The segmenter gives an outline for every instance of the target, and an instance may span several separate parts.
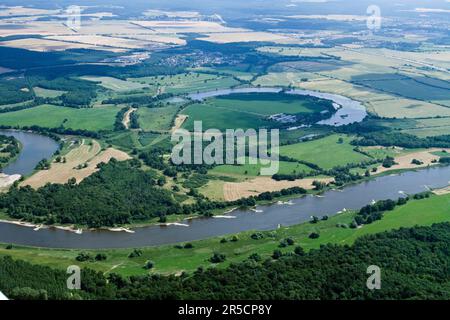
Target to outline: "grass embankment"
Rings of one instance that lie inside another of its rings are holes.
[[[331,217],[325,221],[320,221],[316,224],[306,223],[261,233],[265,236],[259,240],[250,239],[253,231],[236,234],[238,241],[231,241],[232,236],[220,237],[191,242],[194,248],[179,249],[172,245],[142,248],[142,256],[135,258],[127,258],[133,249],[95,250],[77,250],[45,249],[15,246],[10,250],[5,249],[6,245],[0,246],[0,255],[10,255],[18,259],[23,259],[32,263],[42,264],[60,268],[75,264],[105,272],[113,271],[125,275],[143,274],[149,272],[142,267],[148,259],[155,263],[152,273],[178,273],[182,271],[190,272],[201,266],[207,267],[214,265],[208,261],[215,251],[226,255],[227,261],[216,266],[221,267],[243,260],[253,253],[257,253],[264,257],[269,257],[276,248],[286,252],[292,251],[298,244],[306,250],[317,248],[322,244],[328,243],[343,244],[351,244],[359,237],[402,227],[410,227],[416,225],[429,225],[440,222],[450,221],[450,194],[439,196],[434,195],[427,199],[419,200],[412,200],[406,204],[386,213],[383,219],[357,229],[338,227],[337,224],[347,224],[351,222],[355,213],[347,212]],[[101,251],[108,256],[107,261],[97,262],[78,262],[75,258],[82,251],[88,252],[93,256]],[[284,248],[279,248],[280,241],[288,237],[295,241],[295,245]],[[317,239],[312,239],[308,237],[311,232],[318,232],[321,236]],[[229,239],[225,244],[219,241],[223,238]]]

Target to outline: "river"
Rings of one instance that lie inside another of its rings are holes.
[[[322,197],[309,195],[302,198],[295,199],[288,204],[275,204],[256,207],[263,212],[256,212],[249,210],[236,210],[226,215],[230,218],[200,218],[182,221],[180,225],[161,226],[155,225],[133,229],[135,233],[105,231],[105,230],[88,231],[78,234],[68,231],[52,228],[35,231],[31,228],[5,223],[0,223],[0,242],[43,247],[66,248],[121,248],[150,246],[202,239],[249,230],[265,230],[276,229],[279,224],[286,226],[308,221],[312,215],[320,216],[327,215],[331,216],[344,209],[358,209],[374,200],[389,199],[396,199],[407,194],[412,194],[424,191],[430,188],[437,188],[447,186],[450,180],[450,167],[435,167],[432,168],[406,172],[396,175],[382,176],[375,179],[338,190],[325,192]]]
[[[266,230],[275,229],[280,225],[287,226],[307,221],[313,216],[333,215],[345,209],[357,209],[375,200],[395,198],[424,191],[430,188],[437,188],[447,186],[450,180],[450,167],[438,167],[379,177],[365,182],[347,187],[342,190],[327,191],[320,197],[310,195],[292,200],[288,203],[257,206],[257,212],[250,210],[236,210],[222,217],[193,219],[182,221],[177,225],[155,225],[133,229],[134,233],[99,230],[86,230],[81,234],[54,228],[43,228],[35,232],[33,228],[7,223],[0,223],[0,242],[42,247],[63,248],[121,248],[150,246],[197,240],[250,230]],[[16,161],[4,169],[4,173],[29,175],[41,159],[50,157],[58,148],[58,144],[50,138],[28,132],[0,130],[0,134],[14,136],[22,143],[23,149]],[[338,125],[352,121],[362,121],[367,113],[359,103],[344,97],[300,90],[294,90],[292,94],[310,94],[322,98],[330,99],[339,104],[348,116],[329,119],[331,125]],[[217,90],[213,92],[190,95],[193,100],[201,100],[208,97],[240,92],[256,92],[252,89]],[[257,88],[257,92],[279,92],[280,88]]]
[[[23,176],[27,176],[33,172],[37,164],[43,159],[50,158],[59,147],[58,143],[54,140],[48,137],[36,133],[14,130],[0,130],[0,135],[11,136],[19,140],[22,145],[22,149],[17,159],[4,168],[3,168],[2,172],[9,175],[15,174],[19,174]]]

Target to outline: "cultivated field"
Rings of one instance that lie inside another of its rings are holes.
[[[0,114],[0,125],[15,126],[30,126],[35,125],[50,128],[56,128],[62,126],[73,129],[98,130],[104,130],[113,129],[116,114],[121,109],[118,107],[112,107],[86,108],[80,109],[50,105],[40,105],[40,106],[18,111],[5,113]]]
[[[176,106],[166,106],[168,107],[154,108],[150,108],[142,107],[137,110],[139,126],[144,130],[166,131],[169,130],[174,122],[174,119],[177,113],[179,108]]]
[[[60,96],[65,93],[67,92],[63,91],[57,90],[52,90],[39,87],[33,87],[33,90],[36,95],[36,96],[44,98],[55,98]]]
[[[327,110],[325,105],[321,104],[309,97],[279,93],[237,93],[208,99],[204,102],[191,105],[181,112],[189,116],[183,127],[192,130],[194,121],[203,120],[203,128],[216,128],[222,130],[237,128],[247,129],[252,128],[256,129],[269,127],[274,125],[268,118],[268,116],[281,113],[298,115],[305,114],[319,113]]]
[[[77,183],[78,183],[98,170],[97,165],[102,162],[107,163],[112,157],[120,161],[130,159],[130,156],[126,153],[113,148],[109,148],[103,151],[97,141],[93,140],[89,143],[87,143],[83,140],[80,145],[74,148],[64,156],[66,162],[53,162],[49,170],[43,170],[39,171],[24,181],[21,185],[28,185],[34,188],[38,188],[45,185],[47,183],[58,183],[62,184],[67,182],[70,178],[75,178]]]
[[[421,168],[431,166],[437,164],[438,160],[441,157],[432,153],[438,152],[444,150],[442,149],[433,148],[422,151],[412,152],[404,155],[398,156],[394,158],[397,164],[396,164],[389,168],[386,168],[380,165],[377,169],[377,174],[382,173],[388,171],[402,169],[410,169]],[[411,162],[415,159],[423,163],[421,164],[414,164]],[[444,149],[448,152],[450,152],[450,149]]]
[[[227,201],[231,201],[252,196],[255,196],[264,192],[271,192],[293,187],[301,187],[305,189],[312,189],[315,187],[311,184],[316,180],[321,182],[328,183],[335,180],[332,178],[310,178],[300,179],[293,181],[278,181],[274,180],[270,177],[256,177],[254,179],[242,182],[225,182],[223,187],[224,199]]]
[[[354,151],[354,146],[348,144],[353,138],[343,135],[334,134],[321,139],[295,144],[283,146],[280,147],[280,154],[284,156],[317,164],[324,169],[330,169],[336,166],[343,166],[350,163],[358,163],[365,160],[369,160],[370,158],[360,153]],[[339,143],[339,138],[343,139],[343,143]]]
[[[201,92],[206,91],[210,91],[223,88],[227,88],[239,84],[239,82],[231,77],[223,76],[218,76],[213,74],[197,73],[183,73],[183,74],[152,77],[130,78],[126,80],[132,83],[136,83],[148,87],[151,94],[168,93],[179,94]]]
[[[110,90],[117,91],[127,91],[138,90],[143,88],[147,86],[138,83],[129,81],[126,81],[119,79],[111,77],[89,76],[82,76],[81,79],[90,81],[97,82],[103,87]]]

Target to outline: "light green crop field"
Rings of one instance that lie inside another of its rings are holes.
[[[209,99],[208,102],[218,108],[222,108],[235,111],[253,113],[265,116],[281,113],[290,114],[311,113],[320,112],[326,110],[325,106],[310,97],[289,94],[277,93],[238,93],[236,94],[231,94],[226,96]]]
[[[143,147],[140,142],[138,138],[138,132],[134,131],[126,131],[124,132],[116,132],[106,135],[105,134],[105,139],[108,144],[112,144],[113,146],[123,150],[131,150],[135,148],[139,149]]]
[[[91,76],[82,76],[81,79],[95,82],[99,82],[99,85],[107,89],[115,91],[129,91],[143,89],[141,88],[148,87],[144,84],[141,84],[136,82],[128,81],[123,80],[111,77]]]
[[[150,130],[161,131],[168,130],[171,128],[173,120],[177,113],[179,108],[178,106],[166,106],[168,107],[156,108],[149,108],[143,107],[139,108],[137,112],[139,116],[138,120],[140,127],[144,130]]]
[[[402,132],[412,134],[421,137],[433,136],[449,134],[450,122],[450,116],[445,118],[420,119],[416,119],[414,126],[402,130]]]
[[[223,108],[218,108],[209,103],[197,103],[189,106],[181,112],[181,113],[189,116],[183,125],[183,128],[192,131],[194,128],[194,121],[202,121],[203,130],[206,130],[210,128],[215,128],[223,131],[227,129],[241,128],[245,130],[251,128],[255,129],[262,128],[266,128],[270,126],[270,122],[257,114],[245,112],[240,112]]]
[[[0,246],[0,255],[7,255],[33,263],[41,264],[63,269],[70,265],[75,264],[107,273],[112,272],[124,275],[132,275],[145,274],[149,271],[144,269],[145,262],[150,259],[156,264],[151,273],[173,274],[184,271],[191,272],[196,270],[199,266],[208,267],[225,267],[231,263],[245,260],[251,253],[258,253],[264,258],[268,258],[276,248],[284,252],[292,252],[295,246],[299,245],[306,250],[315,249],[326,243],[345,244],[352,244],[358,237],[404,227],[412,227],[416,225],[426,226],[436,223],[450,221],[450,194],[439,196],[432,196],[427,199],[409,201],[406,205],[397,207],[392,211],[385,213],[382,219],[357,229],[338,227],[337,224],[349,224],[356,213],[348,212],[336,215],[325,221],[320,221],[316,224],[306,223],[285,227],[272,231],[263,232],[264,236],[261,240],[251,240],[252,231],[236,234],[237,241],[230,241],[232,236],[220,237],[190,242],[194,245],[192,249],[179,249],[172,245],[142,248],[142,255],[137,258],[127,258],[133,249],[95,250],[78,250],[44,249],[16,246],[9,250],[5,249],[5,245]],[[107,260],[100,262],[79,262],[74,259],[82,251],[89,252],[93,255],[101,251],[107,255]],[[217,265],[211,264],[208,260],[215,251],[225,254],[227,259],[224,263]],[[295,241],[295,245],[284,248],[279,248],[280,241],[288,237]],[[319,239],[311,239],[307,236],[312,232],[320,233]],[[219,243],[222,238],[228,239],[227,243]]]
[[[202,71],[211,72],[219,72],[219,73],[228,75],[233,76],[241,80],[249,81],[250,80],[256,75],[255,73],[233,70],[232,68],[215,66],[214,68],[210,67],[201,67],[193,69],[193,71],[202,72]]]
[[[358,163],[365,160],[369,160],[370,158],[360,153],[354,151],[354,146],[350,145],[351,137],[344,135],[333,134],[329,136],[316,140],[289,145],[283,146],[280,147],[280,154],[284,156],[317,164],[322,168],[327,169],[331,169],[332,167],[345,165],[349,163]],[[343,139],[342,143],[337,142],[339,138]]]
[[[247,129],[252,128],[257,129],[271,126],[271,122],[266,118],[270,115],[281,113],[290,114],[305,114],[318,113],[327,110],[329,102],[325,100],[318,100],[310,97],[279,93],[237,93],[226,96],[211,98],[202,103],[199,103],[188,106],[182,113],[188,115],[189,117],[184,126],[187,130],[192,130],[194,121],[202,120],[204,129],[212,128],[216,128],[221,130],[237,128]]]
[[[242,177],[254,177],[259,175],[261,167],[268,167],[259,163],[255,165],[256,164],[249,164],[247,160],[246,164],[240,165],[221,165],[214,168],[208,172],[214,174],[230,175]],[[308,173],[313,170],[307,166],[303,164],[293,162],[279,161],[279,174],[296,174],[303,172]]]
[[[121,107],[114,107],[84,108],[80,109],[65,107],[50,105],[40,105],[40,106],[13,112],[4,113],[0,114],[0,125],[17,126],[30,126],[35,125],[50,128],[55,128],[62,125],[66,128],[77,129],[92,130],[92,131],[113,129],[113,125],[115,121],[115,116]]]
[[[240,82],[228,76],[220,76],[211,74],[197,73],[183,73],[183,74],[136,78],[129,78],[127,82],[130,82],[142,85],[148,87],[152,94],[167,93],[180,94],[191,93],[215,90],[215,89],[228,88],[238,84]]]
[[[33,90],[35,92],[36,96],[44,98],[55,98],[60,96],[65,93],[67,92],[63,91],[57,90],[52,90],[39,87],[34,87]]]

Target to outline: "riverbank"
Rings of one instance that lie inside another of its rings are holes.
[[[295,246],[300,246],[306,251],[319,248],[323,244],[331,243],[338,244],[351,244],[360,237],[367,235],[404,227],[411,227],[415,225],[430,225],[434,223],[450,221],[450,194],[441,196],[433,195],[429,198],[420,200],[411,200],[406,205],[400,206],[385,214],[382,219],[356,229],[347,227],[354,218],[355,211],[348,211],[331,217],[327,220],[321,220],[314,224],[307,222],[277,229],[272,231],[247,231],[226,236],[212,237],[208,239],[188,242],[193,246],[184,246],[186,242],[176,245],[172,244],[153,247],[144,247],[139,249],[140,255],[134,258],[128,257],[134,249],[94,249],[90,250],[74,249],[51,249],[13,245],[9,250],[7,244],[0,245],[0,255],[9,255],[16,259],[22,259],[30,262],[65,269],[69,265],[75,264],[81,267],[87,267],[105,273],[114,272],[125,276],[146,274],[150,271],[143,268],[147,260],[154,261],[154,268],[149,272],[165,274],[179,274],[183,272],[194,272],[199,266],[223,268],[232,263],[244,261],[249,255],[256,253],[263,259],[270,257],[275,249],[285,253],[292,252]],[[99,253],[104,253],[108,258],[104,261],[98,261],[80,262],[75,259],[80,252],[85,252],[93,256]],[[226,256],[225,263],[212,264],[209,260],[215,251]],[[280,242],[288,237],[294,240],[294,246],[280,247]],[[321,236],[317,239],[309,239],[310,232],[316,232]],[[256,240],[250,237],[256,233],[262,235]]]
[[[436,168],[418,170],[413,172],[409,171],[398,175],[388,175],[349,186],[341,190],[328,190],[321,194],[317,192],[292,199],[282,198],[273,199],[269,205],[258,204],[256,208],[238,208],[232,207],[215,212],[217,218],[201,217],[186,217],[181,221],[167,221],[165,225],[158,224],[131,229],[135,233],[123,232],[112,232],[105,230],[83,230],[82,234],[76,234],[58,229],[33,231],[33,229],[6,223],[0,223],[0,242],[46,247],[99,249],[110,248],[127,248],[153,246],[205,239],[218,236],[233,234],[250,230],[274,230],[280,226],[290,226],[309,220],[312,215],[319,216],[327,215],[331,217],[341,212],[359,208],[377,200],[388,199],[396,199],[401,196],[418,193],[434,188],[441,188],[447,186],[450,179],[450,172],[447,167],[434,167]],[[224,215],[223,211],[235,210]]]

